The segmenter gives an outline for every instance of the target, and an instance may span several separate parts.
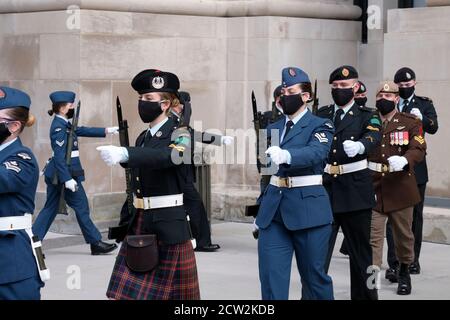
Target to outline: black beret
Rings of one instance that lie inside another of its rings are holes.
[[[365,85],[362,81],[358,81],[360,85],[360,87],[356,93],[359,94],[368,92],[367,91],[367,89]]]
[[[134,90],[141,94],[152,92],[166,92],[178,94],[178,90],[180,86],[180,83],[178,78],[175,74],[154,69],[148,69],[143,71],[142,71],[134,77],[131,84]]]
[[[181,103],[184,104],[186,102],[190,102],[191,100],[190,94],[188,92],[184,91],[179,91],[179,95]]]
[[[416,78],[415,72],[411,69],[407,67],[403,67],[397,71],[394,77],[394,81],[395,83],[406,82],[413,80],[417,79]]]
[[[357,70],[354,67],[345,65],[340,67],[335,70],[330,74],[329,83],[330,84],[335,81],[345,80],[356,79],[359,77]]]
[[[277,87],[276,88],[273,93],[274,100],[278,97],[280,97],[282,92],[282,86],[280,85]]]

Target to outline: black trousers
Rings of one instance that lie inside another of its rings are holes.
[[[378,300],[377,288],[369,289],[367,282],[372,273],[368,273],[368,267],[372,265],[372,249],[370,243],[370,238],[372,214],[372,209],[370,209],[351,212],[334,214],[334,220],[332,234],[330,238],[327,259],[325,266],[325,270],[328,274],[329,267],[339,228],[341,227],[344,235],[349,255],[350,263],[351,297],[352,300]]]
[[[424,200],[426,188],[426,184],[417,185],[418,187],[421,198],[421,202],[414,206],[412,230],[415,238],[414,245],[415,262],[419,262],[423,236],[423,214]],[[394,242],[391,228],[389,222],[386,228],[386,235],[388,247],[388,264],[390,268],[394,268],[398,263],[394,248]]]
[[[190,216],[192,233],[197,242],[197,246],[200,247],[211,245],[211,232],[210,225],[208,219],[206,210],[203,203],[200,195],[194,186],[193,182],[187,182],[184,187],[183,192],[184,194],[183,199],[185,208],[189,215]]]

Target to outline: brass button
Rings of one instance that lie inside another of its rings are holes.
[[[354,137],[352,135],[351,140],[354,140]]]
[[[337,178],[339,176],[336,174],[332,177]]]
[[[383,138],[387,137],[385,136],[387,135],[383,135]]]
[[[411,176],[411,173],[408,173],[408,176]]]
[[[382,144],[383,149],[385,146],[385,144]]]
[[[334,162],[333,165],[336,166],[337,166],[337,162]]]
[[[137,193],[140,193],[140,189],[137,189]]]
[[[385,156],[385,154],[382,154],[383,159]]]
[[[136,177],[136,181],[140,182],[139,181],[139,177]]]
[[[336,141],[337,141],[337,137],[332,138]]]
[[[385,173],[382,173],[383,178],[385,175]]]
[[[337,153],[337,150],[335,149],[333,149],[333,153]]]

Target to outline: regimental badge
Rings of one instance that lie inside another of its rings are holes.
[[[0,99],[3,99],[6,95],[4,91],[0,89]]]
[[[385,91],[389,91],[390,87],[388,83],[385,83],[384,86],[383,90]]]
[[[328,143],[329,140],[328,139],[325,133],[317,133],[313,136],[318,139],[320,143]]]
[[[152,87],[156,89],[160,89],[164,87],[165,83],[163,78],[159,76],[152,78]]]
[[[295,69],[291,68],[290,67],[289,72],[290,76],[295,77],[296,75],[296,73]]]
[[[15,161],[6,161],[8,162],[4,162],[4,164],[7,170],[11,170],[17,173],[19,173],[21,170],[17,162]]]
[[[361,85],[361,89],[362,91],[366,91],[365,86],[363,85]]]
[[[349,75],[349,70],[345,68],[343,68],[342,73],[342,74],[344,77],[348,77]]]
[[[156,134],[156,138],[157,136],[158,138],[162,136],[162,132],[160,131],[159,130]]]
[[[405,131],[404,133],[403,131],[403,139],[404,145],[408,145],[409,143],[409,132]]]
[[[407,79],[410,80],[412,77],[410,73],[408,71],[406,74]]]
[[[24,153],[19,153],[16,155],[25,160],[30,160],[32,159],[28,154]]]

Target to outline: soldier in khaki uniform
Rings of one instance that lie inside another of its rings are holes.
[[[401,265],[398,276],[399,282],[397,293],[401,295],[411,294],[411,282],[409,272],[409,266],[414,260],[414,236],[412,232],[413,210],[414,205],[420,202],[420,196],[414,173],[414,166],[425,158],[426,144],[421,132],[421,123],[415,116],[400,112],[396,109],[399,99],[398,85],[390,81],[384,81],[377,90],[376,105],[383,123],[381,145],[368,155],[369,167],[373,172],[374,187],[377,199],[377,203],[372,216],[371,244],[373,249],[373,259],[374,265],[381,266],[382,260],[383,245],[386,222],[387,218],[391,224],[395,243],[395,251]]]

